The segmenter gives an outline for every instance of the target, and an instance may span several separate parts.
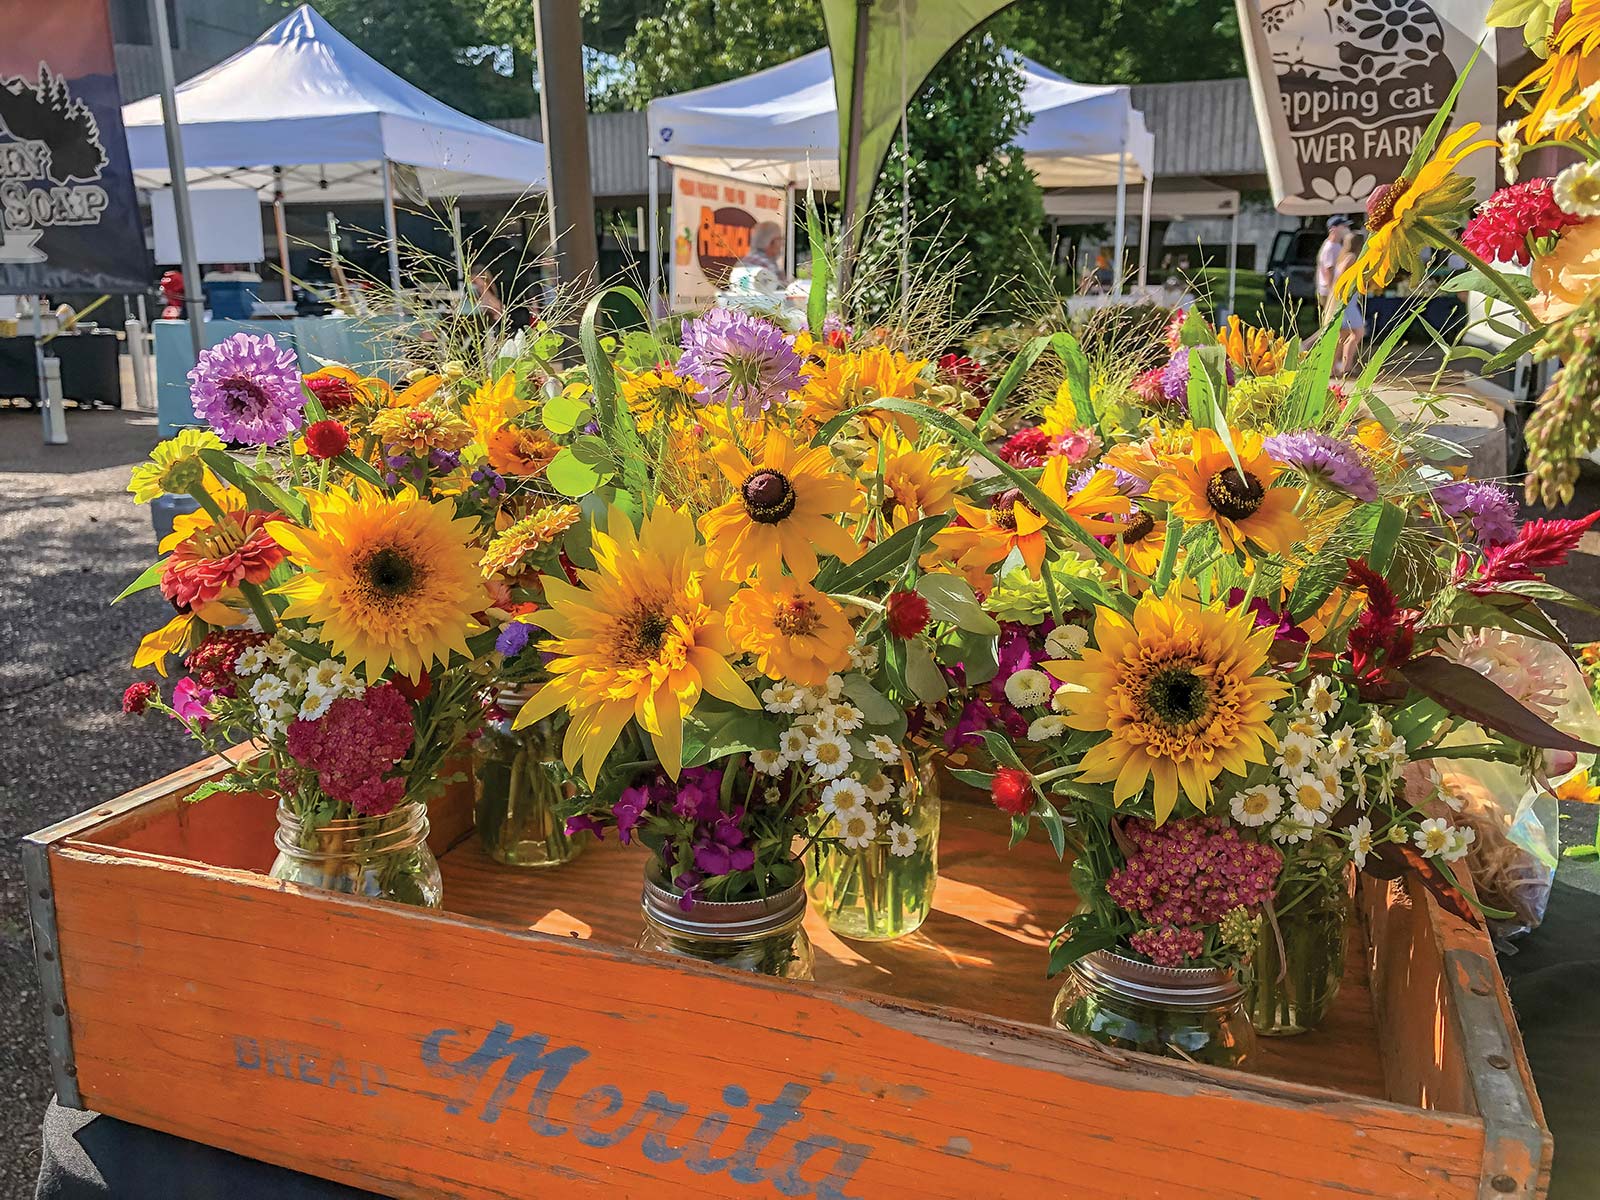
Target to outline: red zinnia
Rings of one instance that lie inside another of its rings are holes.
[[[916,592],[898,591],[891,594],[886,600],[886,623],[891,633],[902,639],[912,638],[926,628],[930,618],[930,608],[927,601]]]
[[[152,700],[158,696],[158,690],[155,684],[148,681],[139,681],[129,686],[125,691],[122,701],[123,714],[136,715],[144,713]]]
[[[316,459],[325,460],[336,458],[345,451],[349,444],[349,434],[342,422],[332,419],[327,419],[311,424],[306,430],[304,435],[307,452]]]
[[[175,548],[165,566],[160,585],[163,595],[182,610],[215,600],[225,591],[242,583],[264,584],[275,567],[286,557],[286,550],[273,539],[265,525],[281,518],[275,513],[254,510],[224,513],[224,521],[193,533]]]
[[[320,371],[304,377],[305,386],[314,394],[327,412],[333,412],[357,404],[361,399],[351,378],[325,371]]]
[[[1485,260],[1527,265],[1532,257],[1529,241],[1556,235],[1566,226],[1579,223],[1581,218],[1561,210],[1553,196],[1553,181],[1547,177],[1539,177],[1501,188],[1481,205],[1462,233],[1462,244]]]
[[[1026,815],[1032,808],[1035,801],[1032,778],[1025,770],[1012,767],[1000,767],[991,782],[991,798],[998,810],[1013,816]]]
[[[1042,467],[1051,455],[1054,439],[1039,427],[1028,427],[1017,431],[1010,436],[997,452],[1000,458],[1010,465],[1024,469]]]

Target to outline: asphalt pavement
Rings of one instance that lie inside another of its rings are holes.
[[[129,470],[157,441],[155,418],[126,411],[68,413],[69,446],[43,447],[37,414],[0,408],[0,1198],[31,1197],[38,1168],[40,1122],[51,1090],[42,1033],[18,848],[19,837],[187,763],[198,755],[174,725],[156,717],[128,718],[120,713],[121,692],[134,676],[127,664],[139,637],[168,618],[165,604],[153,590],[115,607],[108,603],[147,563],[155,550],[148,509],[134,506],[125,490]],[[1600,535],[1591,533],[1570,566],[1554,574],[1557,583],[1593,601],[1600,601]],[[1558,515],[1581,516],[1600,503],[1600,472],[1587,472],[1576,502]],[[1566,613],[1559,616],[1575,642],[1600,638],[1600,617]],[[1562,873],[1583,890],[1596,890],[1600,866],[1574,864]],[[1529,1029],[1530,1054],[1538,1032]]]

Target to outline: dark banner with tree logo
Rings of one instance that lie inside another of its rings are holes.
[[[1274,202],[1280,212],[1303,215],[1360,211],[1372,190],[1399,177],[1413,149],[1465,68],[1482,34],[1489,0],[1236,0]],[[1453,110],[1451,128],[1476,120],[1492,135],[1497,109],[1494,40],[1490,37]],[[1492,186],[1493,155],[1479,154],[1466,163],[1466,173],[1476,176],[1482,195]]]
[[[0,294],[143,291],[151,282],[151,270],[128,157],[106,0],[0,0],[0,235]]]

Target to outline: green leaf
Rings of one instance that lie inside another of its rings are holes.
[[[944,699],[948,691],[946,680],[927,644],[919,638],[906,643],[906,661],[905,674],[908,687],[924,704],[934,704]]]
[[[814,585],[823,592],[845,594],[854,593],[865,584],[890,577],[900,571],[919,552],[917,548],[929,542],[951,519],[948,513],[924,518],[895,533],[849,564],[833,558],[819,571]]]
[[[545,402],[541,414],[542,422],[552,433],[565,434],[587,423],[591,416],[590,406],[578,396],[559,393]]]
[[[1384,502],[1380,513],[1367,559],[1368,565],[1379,574],[1387,574],[1398,541],[1406,520],[1406,511],[1393,503]]]
[[[1010,838],[1007,849],[1013,848],[1026,838],[1029,828],[1029,822],[1027,817],[1022,815],[1012,815],[1011,820]]]
[[[1576,859],[1584,859],[1600,857],[1600,849],[1593,845],[1581,845],[1567,848],[1563,852],[1564,856]]]
[[[334,464],[374,486],[381,488],[385,486],[383,479],[371,464],[347,450],[332,460]]]
[[[1164,596],[1175,572],[1177,555],[1181,545],[1184,528],[1181,519],[1174,515],[1169,514],[1164,545],[1156,576],[1152,586],[1154,593],[1159,596]]]
[[[1014,768],[1023,769],[1023,764],[1009,738],[992,730],[979,730],[978,735],[985,745],[991,757],[996,761]]]
[[[1181,346],[1191,348],[1200,346],[1217,344],[1216,336],[1200,312],[1199,305],[1190,308],[1179,331],[1179,341]]]
[[[948,665],[960,665],[963,669],[965,681],[968,687],[978,687],[994,679],[998,673],[997,642],[995,636],[958,632],[954,637],[941,643],[939,658]]]
[[[1187,388],[1192,421],[1196,427],[1208,427],[1216,432],[1236,470],[1244,474],[1227,418],[1226,357],[1221,345],[1213,344],[1191,348],[1188,355],[1189,373]]]
[[[1066,368],[1066,377],[1078,424],[1100,428],[1101,423],[1092,394],[1090,364],[1079,342],[1070,333],[1060,332],[1050,337],[1050,344]]]
[[[243,492],[253,508],[274,509],[290,517],[303,525],[309,516],[308,504],[301,498],[288,492],[271,480],[244,465],[223,450],[205,449],[200,451],[201,458],[217,475]]]
[[[1439,286],[1441,291],[1449,292],[1470,291],[1495,296],[1499,295],[1500,289],[1496,283],[1476,269],[1470,269],[1452,277]],[[1531,277],[1514,273],[1508,273],[1500,276],[1521,298],[1528,299],[1536,292]]]
[[[1066,844],[1064,821],[1060,813],[1049,800],[1039,797],[1031,813],[1040,819],[1058,859],[1064,859]]]
[[[579,326],[579,340],[586,366],[594,402],[595,417],[605,443],[618,449],[618,459],[628,491],[637,496],[646,497],[651,490],[644,448],[627,408],[619,403],[614,367],[601,343],[597,325],[603,302],[613,294],[621,296],[634,306],[646,322],[650,321],[648,304],[635,289],[622,285],[613,285],[596,294],[586,306]]]
[[[1557,586],[1541,580],[1517,580],[1495,584],[1497,593],[1503,594],[1507,593],[1558,604],[1591,614],[1600,615],[1600,607]]]
[[[1049,345],[1049,338],[1041,336],[1031,339],[1013,359],[999,381],[975,424],[975,428],[982,433],[987,431],[990,423],[999,411],[1005,400]]]
[[[877,726],[893,725],[905,715],[903,711],[874,687],[867,677],[859,673],[851,673],[843,676],[843,693],[862,713],[865,724]]]
[[[983,609],[971,587],[963,577],[942,573],[931,573],[920,576],[915,586],[915,591],[928,602],[930,613],[934,619],[952,624],[965,631],[983,635],[999,636],[1000,628],[997,622]]]
[[[1483,374],[1490,374],[1509,367],[1538,346],[1548,335],[1551,327],[1545,326],[1518,335],[1503,349],[1484,364]]]
[[[1481,45],[1475,48],[1466,65],[1461,71],[1441,106],[1414,147],[1404,170],[1400,172],[1398,178],[1415,179],[1418,171],[1432,154],[1446,125],[1457,98],[1481,51]]]
[[[1051,943],[1048,971],[1048,975],[1052,977],[1079,959],[1091,953],[1112,948],[1117,944],[1117,931],[1104,927],[1097,913],[1084,913],[1070,919]]]
[[[703,697],[695,709],[683,719],[683,766],[699,766],[738,753],[777,748],[779,731],[767,715],[759,710],[745,709]]]
[[[1475,670],[1437,655],[1424,655],[1401,666],[1398,671],[1411,685],[1452,713],[1510,737],[1528,746],[1585,753],[1600,751],[1600,747],[1562,732],[1525,707],[1492,680]]]
[[[576,499],[588,496],[610,475],[603,475],[590,463],[581,458],[570,446],[560,450],[546,469],[546,476],[550,484],[563,495]]]
[[[981,790],[987,794],[990,790],[994,776],[990,773],[962,768],[949,768],[948,772],[952,777],[969,786]]]
[[[234,792],[240,789],[240,782],[229,775],[217,779],[206,781],[182,797],[183,801],[187,803],[197,803],[217,794]]]
[[[807,304],[807,322],[809,331],[816,337],[822,336],[827,313],[827,297],[831,271],[827,241],[818,218],[818,205],[815,195],[808,185],[806,225],[812,258],[812,277]]]
[[[149,566],[131,583],[110,602],[114,604],[130,596],[157,585],[161,578],[167,563],[167,558],[162,558]]]

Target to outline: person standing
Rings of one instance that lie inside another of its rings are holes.
[[[1355,374],[1358,356],[1366,331],[1366,326],[1362,306],[1362,295],[1357,288],[1343,307],[1340,319],[1340,330],[1333,371],[1336,376],[1345,377]],[[1359,256],[1360,236],[1352,229],[1346,228],[1342,233],[1340,249],[1335,261],[1334,279],[1352,267]],[[1330,296],[1329,306],[1337,306],[1337,300]]]
[[[1330,313],[1330,302],[1337,276],[1336,265],[1351,224],[1349,218],[1342,214],[1335,214],[1327,219],[1326,226],[1327,236],[1317,252],[1314,282],[1319,315],[1325,321]]]

